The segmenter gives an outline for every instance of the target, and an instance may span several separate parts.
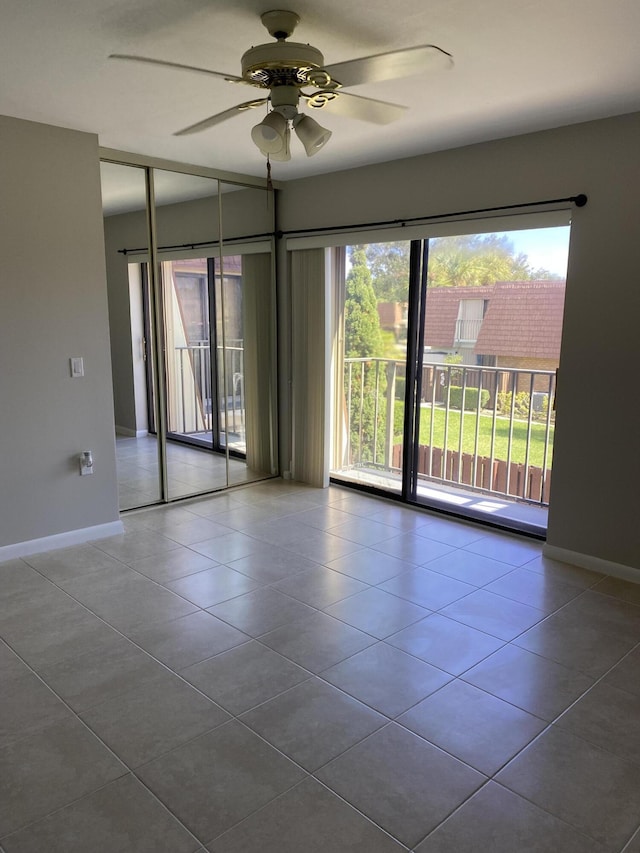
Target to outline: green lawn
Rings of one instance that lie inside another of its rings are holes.
[[[529,464],[542,468],[544,457],[544,445],[546,424],[533,422],[531,426],[531,434]],[[514,421],[511,454],[511,461],[524,463],[528,425],[526,421]],[[493,455],[495,459],[507,460],[509,429],[509,419],[497,417],[496,422],[496,435]],[[492,414],[480,415],[480,425],[478,439],[478,455],[489,457],[491,453]],[[476,415],[473,411],[464,413],[462,451],[473,454],[475,450]],[[444,447],[445,410],[436,407],[433,411],[433,447]],[[447,446],[449,450],[458,450],[461,412],[456,410],[450,410]],[[431,406],[422,406],[421,410],[420,427],[420,445],[429,445],[431,436]],[[402,403],[396,403],[396,440],[402,441]],[[554,427],[550,426],[550,443],[547,465],[551,466],[551,456],[553,447]]]

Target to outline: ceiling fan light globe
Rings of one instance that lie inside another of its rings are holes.
[[[290,130],[287,126],[284,138],[284,146],[278,151],[268,155],[273,162],[286,162],[291,160],[290,145]]]
[[[308,115],[300,115],[294,122],[294,128],[299,139],[302,143],[308,156],[312,156],[318,152],[329,140],[332,134],[330,130],[324,128]]]
[[[283,116],[276,112],[272,111],[258,124],[251,129],[251,136],[254,143],[263,153],[275,154],[281,151],[285,146],[285,138],[287,130],[287,121]]]

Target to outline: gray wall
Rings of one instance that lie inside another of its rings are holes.
[[[637,156],[640,149],[640,113],[620,117],[287,183],[280,197],[278,226],[285,230],[401,218],[555,198],[586,192],[589,205],[575,211],[572,228],[557,409],[557,424],[548,538],[550,545],[640,569],[640,538],[637,531],[639,467],[637,401],[640,244],[640,187]],[[290,441],[283,418],[281,430],[283,460],[290,458]],[[281,414],[288,410],[288,389],[285,381],[281,385]],[[281,374],[288,376],[286,340],[281,345]],[[289,283],[283,277],[281,283],[284,293]]]
[[[118,518],[109,343],[97,138],[91,135],[0,116],[2,152],[0,159],[0,436],[0,546],[114,521]],[[86,448],[94,452],[95,474],[80,478],[76,455]],[[83,356],[86,376],[76,379],[70,378],[69,357]]]

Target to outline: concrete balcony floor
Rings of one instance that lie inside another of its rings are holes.
[[[418,486],[418,500],[420,504],[467,516],[475,520],[483,520],[509,528],[523,529],[544,537],[547,526],[548,506],[536,504],[506,496],[476,491],[462,485],[458,486],[450,485],[438,481],[423,479]],[[398,495],[401,490],[401,478],[399,473],[364,467],[331,472],[331,477],[337,481],[375,487]]]

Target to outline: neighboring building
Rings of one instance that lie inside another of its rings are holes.
[[[559,362],[565,291],[565,280],[497,282],[491,286],[465,287],[434,287],[427,291],[425,326],[425,365],[445,363],[451,356],[459,357],[464,365],[546,371],[556,371]],[[379,303],[378,311],[382,328],[397,331],[397,321],[406,311],[406,305],[399,303]],[[535,376],[531,387],[531,374],[525,373],[516,378],[517,391],[549,393],[548,376]],[[499,374],[494,390],[509,390],[510,376]]]
[[[523,282],[497,282],[493,293],[488,300],[488,305],[475,342],[474,352],[480,357],[493,356],[497,366],[531,369],[555,370],[559,363],[565,291],[565,281],[527,281]]]
[[[425,331],[425,348],[429,353],[428,361],[442,361],[448,355],[462,355],[462,363],[533,370],[556,370],[559,361],[565,289],[565,281],[518,281],[514,282],[497,282],[493,286],[433,288],[427,292]]]
[[[177,295],[184,332],[187,342],[191,344],[209,340],[210,309],[209,307],[208,262],[206,258],[165,261],[166,275],[171,278]],[[225,327],[227,338],[236,341],[242,339],[242,279],[241,256],[224,257],[225,313]],[[216,299],[220,303],[219,284],[219,260],[215,259]],[[220,323],[222,307],[219,303],[216,307],[216,314]]]
[[[433,287],[428,289],[427,296],[425,322],[425,349],[429,361],[441,362],[449,355],[459,355],[465,364],[477,364],[475,345],[487,308],[490,297],[494,294],[495,286],[479,286],[477,287]]]
[[[379,302],[377,306],[380,324],[381,328],[386,331],[393,331],[397,341],[406,340],[408,323],[408,304],[399,302]]]

